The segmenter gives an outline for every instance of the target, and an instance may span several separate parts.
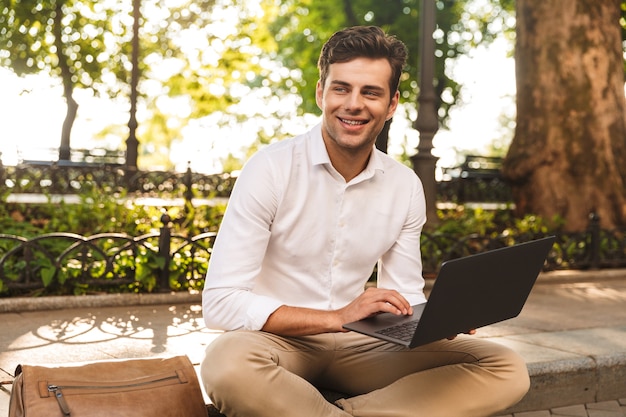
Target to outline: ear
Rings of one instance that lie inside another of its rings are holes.
[[[390,120],[393,116],[394,115],[398,105],[399,101],[399,91],[396,91],[390,102],[387,115],[386,120]]]
[[[316,87],[316,102],[318,107],[323,111],[323,87],[321,83],[321,80],[318,80]]]

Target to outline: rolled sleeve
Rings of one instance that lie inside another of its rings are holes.
[[[227,330],[227,331],[240,329],[251,330],[261,330],[270,315],[283,304],[279,301],[269,297],[256,295],[248,291],[243,290],[239,290],[212,288],[205,288],[203,292],[203,313],[205,324],[209,329]]]
[[[280,307],[281,307],[282,303],[272,298],[261,296],[257,296],[252,301],[248,308],[243,328],[246,330],[261,330],[264,325],[271,314]]]

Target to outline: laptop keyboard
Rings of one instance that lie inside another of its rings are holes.
[[[418,323],[418,319],[413,321],[408,321],[401,324],[390,327],[377,331],[376,333],[404,341],[408,342],[412,340],[414,334]]]

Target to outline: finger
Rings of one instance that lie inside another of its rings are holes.
[[[411,306],[407,300],[398,292],[396,290],[392,290],[377,288],[369,288],[361,295],[361,299],[364,304],[369,304],[371,309],[372,307],[374,312],[386,312],[398,315],[407,315],[413,313]]]
[[[412,315],[413,313],[412,307],[408,301],[401,295],[397,293],[396,292],[394,300],[395,304],[393,305],[402,313],[400,314],[408,315]]]
[[[383,294],[385,298],[384,301],[396,309],[396,314],[403,314],[405,315],[412,314],[412,308],[409,302],[398,292],[394,290],[386,290]]]
[[[398,315],[406,315],[411,314],[410,307],[402,303],[398,300],[393,298],[386,298],[386,299],[377,303],[377,308],[381,311],[387,312]]]

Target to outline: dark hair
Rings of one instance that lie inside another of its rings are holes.
[[[393,96],[398,88],[401,74],[407,58],[407,49],[403,42],[394,37],[385,33],[381,28],[374,26],[355,26],[338,31],[329,38],[322,48],[318,62],[321,83],[324,87],[328,74],[330,65],[334,63],[341,63],[348,62],[354,59],[363,57],[376,59],[381,58],[387,59],[392,69],[392,75],[389,81],[391,95]]]

